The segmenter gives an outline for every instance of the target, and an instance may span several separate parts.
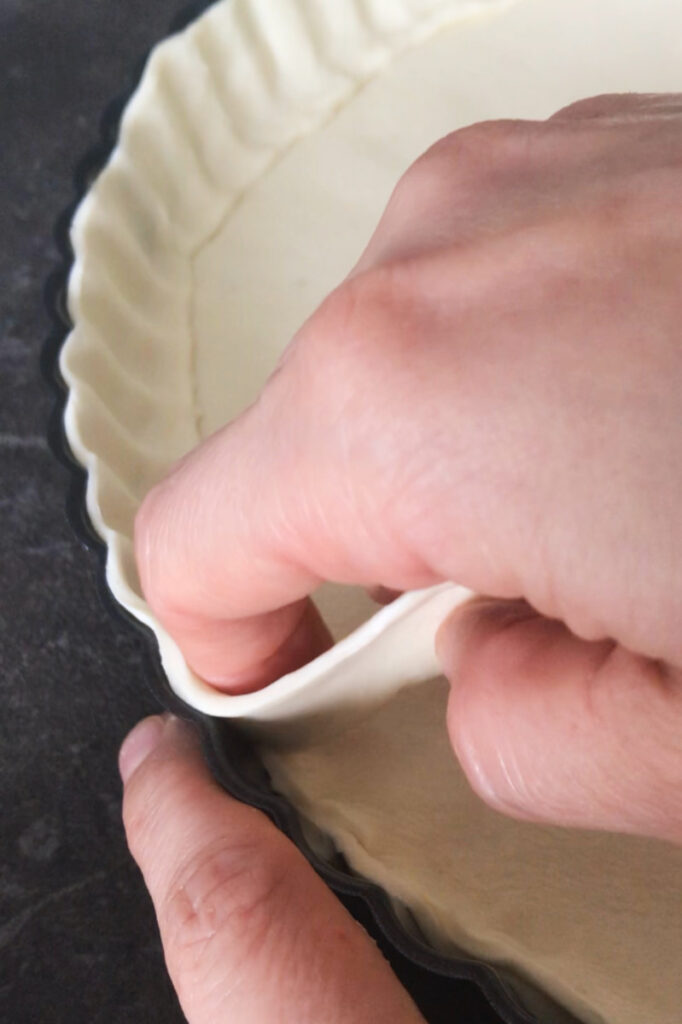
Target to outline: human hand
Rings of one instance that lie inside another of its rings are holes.
[[[203,763],[195,730],[178,720],[152,717],[139,724],[124,742],[119,760],[124,784],[124,820],[130,848],[143,873],[155,907],[169,972],[189,1024],[292,1022],[299,1024],[424,1024],[424,1020],[370,938],[340,904],[297,849],[261,813],[234,800],[215,785]]]
[[[456,612],[439,633],[439,653],[452,686],[447,719],[452,743],[473,787],[495,808],[519,817],[682,839],[682,274],[682,98],[667,96],[601,97],[567,109],[546,122],[501,122],[474,126],[442,139],[406,172],[358,266],[299,330],[256,403],[184,460],[144,502],[135,531],[142,586],[151,606],[201,677],[230,693],[261,686],[321,650],[329,639],[307,596],[324,579],[405,590],[451,579],[489,597]]]

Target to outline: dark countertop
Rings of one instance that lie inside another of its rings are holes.
[[[165,972],[151,907],[137,871],[128,856],[120,822],[120,787],[116,770],[117,747],[126,730],[153,706],[145,691],[140,643],[135,634],[113,621],[100,602],[95,584],[96,559],[75,540],[63,513],[67,476],[48,450],[44,435],[52,399],[38,373],[39,350],[49,327],[40,298],[44,280],[57,259],[51,228],[59,212],[71,200],[73,162],[96,138],[101,109],[124,87],[138,58],[166,29],[176,7],[164,0],[5,0],[0,5],[0,650],[0,788],[0,1020],[20,1024],[171,1023],[183,1020]]]
[[[51,234],[57,214],[73,199],[72,174],[76,161],[97,139],[100,114],[109,101],[126,87],[139,58],[166,31],[178,8],[169,0],[1,0],[0,11],[0,469],[0,1020],[19,1024],[172,1024],[184,1020],[166,975],[151,906],[140,877],[127,853],[120,818],[120,785],[115,763],[120,740],[135,721],[156,707],[145,686],[145,660],[138,634],[112,618],[97,596],[97,559],[76,540],[63,514],[69,475],[52,456],[45,439],[52,398],[39,373],[39,352],[50,327],[41,301],[44,281],[59,259]],[[457,986],[455,1018],[484,1024],[497,1020],[469,983],[448,983]],[[422,993],[421,1006],[443,1006],[433,990],[433,980],[393,958],[411,991]],[[446,1013],[426,1011],[430,1020],[452,1020],[453,1005],[448,994]]]

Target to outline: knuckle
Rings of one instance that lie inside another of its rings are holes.
[[[442,168],[445,163],[465,174],[473,172],[478,177],[521,152],[526,153],[528,137],[533,135],[536,127],[533,122],[508,119],[498,119],[479,122],[466,126],[451,133],[434,144],[412,167],[416,167],[423,161],[424,165],[432,162]]]
[[[405,292],[403,276],[400,272],[400,264],[381,264],[356,276],[348,282],[347,289],[349,335],[351,339],[368,340],[378,343],[395,330],[403,313],[407,296]]]
[[[454,147],[456,151],[468,152],[474,155],[483,151],[487,156],[491,149],[496,149],[512,146],[521,138],[525,138],[534,123],[517,119],[490,119],[468,125],[446,136],[444,141]]]
[[[599,94],[599,95],[575,101],[563,107],[554,114],[552,118],[588,118],[605,114],[614,110],[615,100],[622,100],[622,97],[618,97],[611,94]]]
[[[553,119],[585,119],[609,117],[646,112],[654,108],[653,97],[645,94],[615,93],[604,93],[578,100],[562,108],[553,115]]]
[[[323,375],[333,387],[339,385],[343,388],[361,383],[364,376],[377,371],[377,361],[382,374],[387,370],[386,361],[383,357],[387,346],[398,330],[405,307],[406,295],[398,286],[396,267],[381,265],[362,272],[347,280],[328,297],[308,324],[307,344],[316,375]]]
[[[211,846],[176,872],[161,902],[159,918],[167,949],[172,957],[181,959],[184,968],[196,966],[214,943],[227,943],[245,953],[265,944],[268,932],[278,916],[278,908],[285,899],[293,865],[290,857],[280,847],[275,854],[255,841],[236,844],[223,841]]]
[[[537,135],[537,126],[532,122],[508,120],[495,120],[476,123],[457,130],[438,140],[411,164],[397,184],[389,202],[389,210],[392,216],[411,218],[433,215],[441,219],[454,202],[465,206],[488,193],[492,182],[529,161],[532,141]]]
[[[401,215],[404,211],[406,216],[413,217],[426,214],[427,210],[441,207],[444,199],[449,197],[457,178],[458,166],[452,155],[453,148],[450,135],[435,143],[412,163],[397,182],[390,199],[387,211],[389,216]]]

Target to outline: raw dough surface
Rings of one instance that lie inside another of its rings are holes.
[[[682,1001],[682,850],[671,845],[637,838],[544,827],[510,820],[487,808],[470,789],[451,752],[445,728],[446,681],[442,679],[404,690],[364,722],[319,746],[284,754],[266,750],[265,761],[277,784],[314,823],[331,836],[357,872],[376,881],[411,908],[428,939],[441,951],[467,950],[538,983],[580,1020],[595,1024],[680,1024]],[[564,1018],[544,1005],[540,1019],[547,1024]]]

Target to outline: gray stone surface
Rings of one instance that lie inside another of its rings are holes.
[[[162,0],[2,0],[0,7],[0,703],[0,1019],[11,1024],[174,1022],[183,1020],[168,981],[148,898],[127,852],[120,824],[120,788],[116,770],[117,746],[128,727],[153,706],[145,690],[139,641],[132,632],[113,622],[97,596],[94,556],[80,548],[63,515],[66,473],[55,461],[44,440],[51,398],[38,373],[39,350],[48,328],[41,297],[43,282],[57,256],[52,240],[53,221],[70,199],[73,162],[94,140],[102,107],[123,87],[137,59],[166,28],[175,8]]]

